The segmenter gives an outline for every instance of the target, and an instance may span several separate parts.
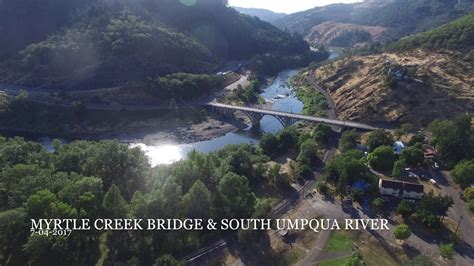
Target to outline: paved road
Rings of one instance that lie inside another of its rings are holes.
[[[374,130],[381,128],[377,127],[360,123],[348,121],[344,121],[333,119],[323,118],[303,115],[299,114],[289,113],[278,111],[261,109],[257,108],[235,106],[217,103],[212,102],[206,105],[213,107],[231,109],[231,110],[249,112],[259,113],[259,114],[276,116],[285,117],[299,120],[326,124],[343,127],[359,129],[366,130]]]

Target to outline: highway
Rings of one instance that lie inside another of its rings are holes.
[[[236,111],[250,112],[259,113],[265,115],[277,116],[290,118],[299,120],[326,124],[336,126],[366,130],[372,131],[373,130],[381,129],[381,128],[355,122],[345,121],[338,120],[304,115],[277,111],[248,107],[244,107],[222,104],[213,102],[207,104],[207,106],[228,109]]]

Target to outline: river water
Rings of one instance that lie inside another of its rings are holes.
[[[188,153],[193,150],[206,153],[218,150],[229,144],[257,144],[259,140],[257,135],[248,129],[231,132],[223,136],[206,141],[187,144],[159,143],[154,144],[134,143],[130,145],[133,147],[139,147],[146,153],[150,160],[152,166],[163,164],[170,164],[180,160],[185,159]],[[261,96],[267,101],[271,101],[273,110],[288,112],[299,113],[303,110],[303,103],[298,98],[294,96],[294,91],[290,84],[291,78],[297,74],[299,70],[286,70],[279,73],[270,85],[263,89]],[[264,116],[261,121],[260,126],[261,130],[266,133],[276,133],[282,129],[282,125],[276,118],[269,116]]]
[[[167,164],[171,164],[186,158],[188,153],[194,150],[205,153],[221,150],[224,146],[232,144],[249,144],[256,145],[259,141],[259,136],[251,131],[249,126],[249,128],[228,133],[223,136],[214,138],[210,140],[188,144],[172,143],[162,143],[162,142],[147,144],[139,142],[129,144],[133,147],[140,147],[148,157],[152,166]],[[261,96],[267,101],[271,101],[273,110],[296,113],[300,113],[303,109],[303,104],[295,95],[294,90],[290,83],[291,79],[298,73],[298,70],[286,70],[279,73],[272,83],[263,89]],[[261,131],[265,133],[275,133],[279,131],[283,128],[281,124],[276,118],[269,116],[264,116],[261,121],[260,126]],[[52,138],[46,137],[35,137],[23,136],[29,139],[33,139],[39,142],[47,149],[52,151]],[[336,59],[340,54],[336,51],[331,51],[330,59]]]

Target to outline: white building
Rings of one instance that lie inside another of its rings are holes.
[[[408,199],[420,199],[423,195],[424,191],[424,187],[418,184],[398,181],[389,180],[383,179],[379,179],[379,191],[381,195],[398,197]]]

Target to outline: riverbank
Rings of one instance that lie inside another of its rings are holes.
[[[9,126],[8,122],[0,124],[0,135],[9,136],[24,136],[30,139],[35,139],[44,137],[71,140],[79,139],[84,140],[93,140],[116,139],[126,143],[131,143],[140,142],[149,145],[156,143],[181,143],[186,144],[208,140],[222,136],[243,126],[233,121],[226,121],[212,115],[208,115],[203,112],[196,110],[178,110],[171,112],[122,112],[118,113],[110,112],[88,112],[84,114],[82,119],[72,126],[64,125],[60,129],[49,127],[41,128],[15,127]]]

